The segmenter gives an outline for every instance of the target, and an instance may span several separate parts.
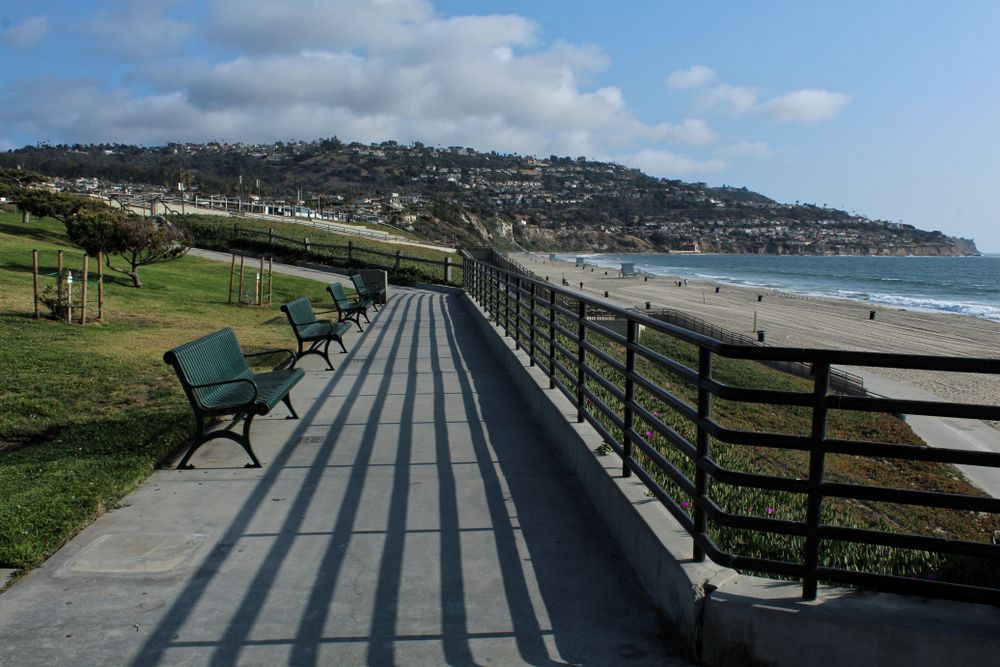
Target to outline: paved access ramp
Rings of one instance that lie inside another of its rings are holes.
[[[363,333],[347,338],[348,354],[333,357],[338,370],[325,372],[318,356],[304,359],[307,376],[291,393],[301,420],[285,420],[282,408],[254,421],[252,439],[265,468],[245,469],[241,448],[222,439],[204,447],[194,457],[195,470],[162,470],[29,575],[0,596],[0,665],[407,665],[528,664],[647,665],[684,664],[671,651],[660,616],[616,551],[572,474],[549,448],[546,436],[483,341],[467,304],[457,292],[394,289],[394,296]]]

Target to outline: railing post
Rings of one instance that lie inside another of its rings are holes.
[[[815,374],[813,397],[812,426],[809,471],[809,490],[807,503],[806,532],[804,555],[805,574],[803,580],[803,598],[809,600],[816,599],[818,583],[816,570],[819,564],[819,552],[820,548],[819,529],[823,497],[820,488],[824,479],[825,457],[824,445],[828,412],[825,399],[829,389],[830,365],[827,360],[812,363]]]
[[[586,304],[582,299],[578,301],[578,347],[577,380],[577,405],[578,413],[577,420],[579,424],[585,420],[584,399],[585,367],[586,359],[585,349],[584,345],[586,340]]]
[[[449,256],[445,256],[444,261],[444,279],[446,283],[450,283],[452,278],[452,268]]]
[[[491,265],[486,268],[487,278],[487,291],[488,312],[499,327],[500,319],[497,310],[497,303],[499,287],[497,283],[497,269]]]
[[[533,280],[530,284],[529,309],[529,366],[535,366],[536,341],[535,330],[536,316],[535,312],[536,286]]]
[[[706,348],[699,348],[699,379],[697,412],[698,416],[696,447],[696,459],[694,513],[695,542],[693,552],[693,559],[698,562],[705,561],[705,553],[697,538],[706,539],[708,535],[707,526],[707,515],[703,507],[709,496],[709,478],[701,462],[710,455],[710,436],[704,424],[711,416],[711,393],[700,384],[712,377],[712,352]]]
[[[503,271],[502,278],[502,286],[498,285],[498,293],[502,287],[502,296],[503,300],[502,304],[503,312],[502,318],[504,334],[505,337],[510,336],[509,317],[509,287],[510,283],[509,274],[501,268],[499,271]]]
[[[520,349],[520,320],[521,298],[521,276],[517,275],[515,282],[515,306],[514,329],[515,350]]]
[[[622,477],[631,477],[632,472],[630,467],[633,454],[633,447],[634,413],[633,406],[635,393],[634,382],[632,375],[635,370],[635,354],[634,345],[637,341],[636,328],[636,322],[632,318],[627,319],[626,345],[626,354],[625,365],[626,369],[625,384],[624,421],[623,444],[623,466]]]
[[[556,311],[555,303],[556,301],[556,293],[554,289],[549,288],[549,339],[548,362],[549,389],[555,389],[555,361],[556,357],[555,350],[555,333]]]

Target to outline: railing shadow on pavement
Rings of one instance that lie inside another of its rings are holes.
[[[502,372],[476,338],[460,295],[400,291],[351,347],[290,436],[265,469],[203,563],[195,570],[132,662],[137,667],[173,661],[187,649],[210,653],[210,665],[237,664],[253,651],[270,650],[293,665],[328,664],[333,650],[364,664],[399,664],[402,648],[425,642],[440,645],[440,656],[447,664],[475,664],[477,642],[513,641],[510,658],[529,664],[554,664],[553,645],[561,658],[580,661],[598,656],[638,657],[661,641],[652,602],[645,602],[651,621],[634,623],[635,609],[644,610],[641,590],[614,570],[625,566],[612,560],[586,560],[585,551],[611,552],[610,540],[593,535],[566,539],[554,528],[580,517],[596,521],[574,496],[565,496],[570,481],[539,430],[526,421],[522,399],[503,389]],[[223,628],[215,637],[208,628],[196,631],[218,586],[234,583],[225,575],[252,539],[270,537],[269,546],[233,595],[240,601],[209,626]],[[432,493],[437,514],[418,516],[415,505],[424,493]],[[276,490],[287,492],[290,475],[297,482],[289,503],[273,510]],[[609,619],[606,594],[630,606]],[[414,555],[435,553],[437,562],[420,562],[421,572],[412,572]],[[425,597],[413,608],[415,590],[427,595],[437,585],[436,600]],[[436,494],[422,485],[432,478],[437,483]],[[491,591],[487,584],[498,577],[500,588]],[[470,468],[478,474],[472,481],[464,476]],[[309,433],[323,434],[307,446]],[[481,578],[470,576],[486,563]],[[345,609],[344,598],[358,603]]]

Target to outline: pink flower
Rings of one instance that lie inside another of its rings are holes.
[[[682,508],[686,509],[690,507],[690,502],[688,501],[682,501],[680,504]]]
[[[651,431],[646,431],[645,433],[645,437],[648,438],[652,437],[653,436],[653,432]]]
[[[661,412],[657,410],[655,410],[654,409],[653,414],[655,417],[659,417],[661,416]]]
[[[771,507],[767,507],[766,510],[765,510],[768,515],[771,515],[775,513],[775,508]]]

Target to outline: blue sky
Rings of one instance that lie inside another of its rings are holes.
[[[264,142],[337,136],[344,140],[421,142],[544,156],[555,154],[612,160],[663,177],[749,187],[781,201],[824,204],[976,240],[981,250],[1000,252],[1000,223],[995,202],[1000,161],[1000,2],[968,0],[961,2],[657,1],[483,0],[479,2],[412,0],[293,1],[247,0],[96,2],[7,0],[0,9],[0,150],[36,143],[116,142],[156,145],[175,140]]]

